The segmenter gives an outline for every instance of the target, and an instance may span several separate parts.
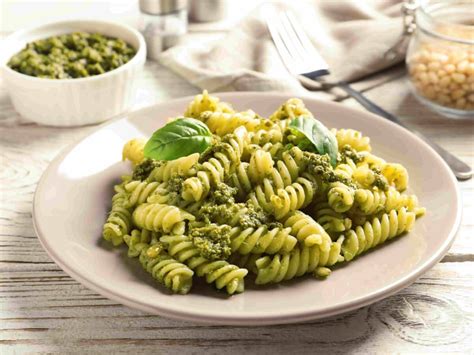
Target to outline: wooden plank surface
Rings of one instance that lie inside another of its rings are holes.
[[[292,325],[244,327],[205,326],[186,322],[170,320],[127,308],[96,295],[68,277],[53,264],[23,265],[10,265],[3,270],[0,279],[0,304],[3,309],[0,316],[2,327],[0,334],[0,344],[5,352],[13,351],[71,352],[75,351],[122,352],[156,351],[160,353],[221,353],[238,354],[243,352],[271,354],[298,353],[361,353],[418,352],[422,353],[453,352],[468,353],[472,346],[472,262],[459,263],[441,263],[422,277],[415,284],[399,293],[373,305],[339,316],[319,321]]]
[[[304,324],[266,327],[233,327],[207,326],[170,320],[130,309],[100,296],[70,278],[53,263],[42,249],[33,230],[31,218],[31,204],[37,181],[48,164],[61,149],[93,130],[94,126],[68,129],[45,127],[23,122],[12,108],[4,87],[0,84],[0,241],[0,353],[23,352],[104,352],[219,353],[225,351],[231,354],[247,353],[371,353],[406,352],[419,353],[450,352],[467,353],[472,350],[473,334],[473,272],[474,254],[471,239],[473,232],[473,183],[469,181],[460,184],[464,200],[464,216],[458,237],[450,251],[443,261],[405,290],[381,302],[341,316]],[[391,79],[388,74],[380,83],[366,86],[367,94],[387,109],[403,116],[407,122],[421,129],[447,148],[473,164],[472,123],[447,121],[429,112],[407,95],[404,79]],[[158,65],[150,63],[140,79],[142,90],[138,93],[136,108],[174,97],[196,94],[199,90]],[[358,105],[343,97],[338,98],[347,105]],[[326,97],[337,98],[337,94]]]

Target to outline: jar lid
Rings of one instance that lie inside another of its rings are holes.
[[[155,15],[171,13],[185,8],[187,7],[187,0],[139,0],[139,6],[141,11],[150,14]]]

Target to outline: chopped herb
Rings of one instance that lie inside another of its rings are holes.
[[[218,183],[215,190],[211,190],[210,193],[209,201],[214,204],[217,205],[230,204],[234,204],[235,202],[234,196],[237,194],[238,190],[237,188],[234,188],[224,183]]]
[[[210,224],[205,226],[192,228],[190,234],[194,245],[200,252],[201,256],[209,260],[227,259],[231,255],[230,240],[230,233],[231,227],[227,225],[222,225]]]
[[[342,149],[338,158],[338,163],[347,163],[347,159],[350,159],[356,164],[360,162],[364,159],[364,157],[349,145],[346,144]]]
[[[150,174],[153,169],[160,166],[163,163],[161,162],[149,159],[145,159],[143,162],[136,166],[133,172],[132,179],[133,180],[140,180],[142,181],[146,179]]]
[[[328,183],[337,182],[341,182],[349,186],[354,187],[354,183],[350,180],[337,174],[331,166],[330,159],[328,155],[321,155],[314,153],[308,152],[304,152],[303,157],[306,166],[306,171],[311,174],[320,178],[323,182]]]
[[[388,182],[384,175],[382,174],[381,173],[380,169],[376,168],[374,168],[370,169],[374,172],[374,177],[373,186],[375,186],[384,191],[388,190],[389,186]]]

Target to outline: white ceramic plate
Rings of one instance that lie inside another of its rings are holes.
[[[314,115],[329,127],[345,127],[360,130],[371,138],[374,152],[389,161],[404,163],[410,174],[410,191],[417,194],[421,204],[427,208],[427,215],[418,220],[412,232],[337,269],[327,280],[319,281],[309,277],[263,288],[257,288],[247,281],[245,293],[228,297],[207,285],[196,284],[190,294],[183,296],[170,294],[162,288],[142,269],[137,260],[127,258],[125,248],[111,248],[101,237],[101,229],[109,207],[114,185],[121,175],[129,172],[130,167],[121,161],[122,146],[130,138],[149,135],[163,124],[168,117],[181,115],[191,98],[185,98],[150,107],[98,128],[95,132],[65,151],[53,161],[40,180],[34,199],[33,217],[37,233],[46,251],[61,268],[81,283],[103,295],[128,306],[169,317],[210,323],[253,325],[296,322],[325,317],[355,309],[382,299],[409,285],[441,259],[451,245],[460,222],[461,205],[457,182],[447,166],[435,152],[422,141],[404,129],[369,113],[352,109],[339,104],[303,98]],[[268,93],[228,93],[217,95],[240,110],[251,108],[262,115],[268,115],[291,95]]]

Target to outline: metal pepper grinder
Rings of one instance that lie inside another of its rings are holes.
[[[188,17],[187,0],[140,0],[139,5],[141,13],[140,30],[144,36],[147,47],[147,55],[149,59],[157,59],[160,53],[176,44],[183,35],[187,33],[188,21]]]
[[[229,0],[189,0],[189,17],[191,21],[196,22],[208,22],[219,21],[225,18],[229,11]]]

